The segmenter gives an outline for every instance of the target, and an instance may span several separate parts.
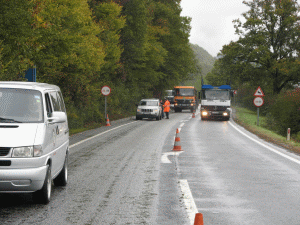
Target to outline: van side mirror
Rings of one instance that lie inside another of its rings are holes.
[[[49,122],[52,123],[62,123],[67,121],[67,116],[65,112],[52,112],[51,116],[48,119]]]

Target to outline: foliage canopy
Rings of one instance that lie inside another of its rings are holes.
[[[0,80],[25,80],[25,71],[35,66],[37,70],[37,81],[55,84],[61,87],[65,97],[69,119],[70,127],[81,127],[85,124],[96,122],[104,122],[104,98],[101,94],[100,90],[103,85],[110,85],[113,91],[108,100],[110,114],[120,114],[124,112],[133,113],[135,109],[135,103],[143,97],[159,97],[163,90],[167,89],[187,78],[195,68],[194,55],[189,45],[190,18],[180,16],[181,10],[179,1],[151,0],[32,0],[0,0]]]
[[[211,74],[210,77],[215,77],[217,72],[222,74],[223,79],[230,80],[233,84],[238,85],[244,83],[260,84],[264,89],[268,89],[270,93],[277,94],[284,88],[293,83],[300,82],[300,62],[299,58],[300,46],[300,7],[296,0],[254,0],[252,1],[244,1],[243,3],[250,7],[249,11],[242,14],[246,22],[242,23],[239,19],[234,21],[237,35],[239,35],[238,41],[223,46],[218,64],[216,66],[215,74]]]

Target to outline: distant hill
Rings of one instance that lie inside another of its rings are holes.
[[[190,45],[194,52],[199,65],[201,68],[201,74],[197,74],[195,74],[195,76],[193,80],[191,80],[183,82],[183,85],[191,85],[195,86],[199,91],[201,87],[201,75],[202,75],[203,78],[212,70],[214,63],[216,59],[212,56],[204,49],[196,44],[190,44]]]
[[[192,49],[193,49],[197,59],[198,59],[200,65],[202,69],[202,73],[203,77],[205,77],[207,73],[211,71],[213,67],[214,63],[216,59],[212,56],[204,49],[196,44],[190,44]]]

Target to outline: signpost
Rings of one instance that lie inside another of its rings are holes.
[[[101,90],[101,92],[105,97],[105,119],[107,119],[107,97],[111,92],[111,88],[108,86],[103,86]]]
[[[28,69],[25,73],[25,77],[28,81],[29,82],[36,82],[36,67],[32,69]]]
[[[259,107],[261,107],[264,103],[264,99],[261,97],[265,96],[261,88],[259,87],[261,86],[259,86],[254,94],[255,97],[253,101],[254,104],[257,108],[257,126],[259,126]]]
[[[234,102],[235,107],[236,105],[236,100],[237,90],[234,90],[233,92]]]

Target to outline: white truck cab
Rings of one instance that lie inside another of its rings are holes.
[[[231,86],[229,85],[214,86],[210,85],[202,85],[201,94],[201,106],[200,110],[201,118],[202,120],[213,119],[217,119],[228,120],[230,119],[231,109],[231,97],[232,95]]]

